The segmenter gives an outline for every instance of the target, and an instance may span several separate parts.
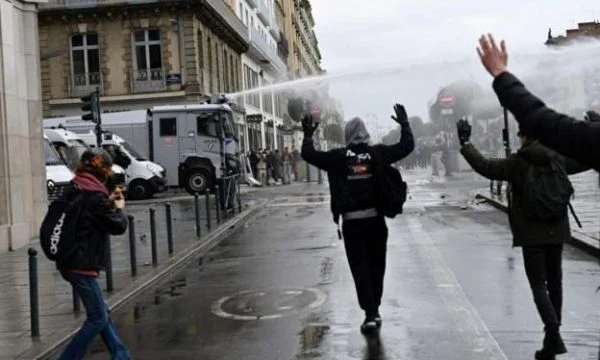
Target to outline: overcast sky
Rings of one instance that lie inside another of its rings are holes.
[[[322,65],[330,73],[343,73],[371,69],[373,74],[359,78],[330,81],[331,93],[343,102],[346,118],[356,115],[365,116],[368,112],[377,114],[383,127],[387,126],[393,101],[404,102],[411,113],[426,117],[427,102],[435,96],[435,91],[446,82],[466,76],[486,81],[484,70],[479,64],[475,49],[479,35],[488,31],[507,41],[511,56],[526,53],[545,51],[543,44],[546,39],[548,28],[552,28],[554,36],[564,35],[567,28],[576,27],[576,23],[600,19],[600,7],[597,0],[505,0],[501,1],[463,0],[446,1],[429,0],[311,0],[313,13],[316,23],[316,32],[323,58]],[[440,63],[426,68],[417,66],[410,74],[399,77],[377,74],[379,67],[404,67],[409,64]],[[472,62],[468,72],[458,72],[451,66],[440,65],[445,61],[468,60]]]

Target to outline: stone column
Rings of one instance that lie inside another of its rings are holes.
[[[0,87],[0,251],[13,250],[29,243],[31,239],[37,236],[41,220],[46,208],[46,194],[42,128],[42,105],[41,94],[37,5],[28,2],[0,0]]]

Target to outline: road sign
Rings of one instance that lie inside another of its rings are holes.
[[[439,103],[442,108],[450,108],[454,107],[455,103],[455,99],[454,95],[447,93],[443,94],[441,94],[439,99]]]

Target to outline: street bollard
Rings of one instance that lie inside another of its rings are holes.
[[[240,213],[241,215],[242,209],[241,192],[241,184],[240,186],[241,180],[240,182],[238,178],[237,185],[237,193],[238,209],[238,213]]]
[[[106,288],[107,292],[111,292],[114,290],[113,283],[113,275],[112,260],[111,241],[111,237],[107,236],[106,246],[107,248],[107,257],[106,278]]]
[[[129,227],[129,236],[130,256],[131,276],[133,277],[137,276],[137,265],[136,246],[135,223],[135,219],[133,215],[128,215]]]
[[[228,196],[229,200],[227,203],[227,212],[231,211],[231,215],[235,215],[236,209],[235,205],[236,197],[236,184],[234,183],[234,179],[233,177],[230,181],[228,188]],[[230,207],[230,203],[231,205],[231,210]]]
[[[78,294],[76,292],[74,287],[72,285],[72,296],[73,306],[73,310],[75,313],[79,313],[81,309],[80,306],[80,302]]]
[[[211,190],[207,189],[205,195],[205,203],[207,219],[207,227],[210,232],[211,226],[211,222],[210,203],[210,191]]]
[[[39,337],[40,333],[39,324],[39,313],[38,290],[37,263],[37,251],[33,248],[28,248],[29,262],[29,274],[30,308],[31,332],[31,337]]]
[[[149,209],[150,221],[151,243],[151,247],[152,263],[155,267],[158,263],[157,245],[156,226],[156,216],[154,207]]]
[[[168,251],[169,255],[172,255],[174,251],[173,240],[172,219],[171,205],[172,204],[168,203],[165,205],[166,209],[166,219],[167,233]]]
[[[219,188],[219,215],[220,213],[223,220],[223,221],[227,220],[227,212],[229,212],[229,204],[227,204],[229,199],[229,193],[227,190],[227,180],[223,179],[223,183]]]
[[[220,224],[221,222],[221,214],[220,193],[220,189],[219,185],[216,185],[215,188],[215,194],[216,212],[217,224]]]
[[[200,210],[200,206],[199,195],[197,192],[194,196],[195,213],[196,233],[197,238],[201,238],[201,229]]]

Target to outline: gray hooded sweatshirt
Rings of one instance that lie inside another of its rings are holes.
[[[348,122],[345,127],[345,138],[347,146],[363,144],[368,144],[370,141],[370,136],[367,130],[365,123],[359,117],[355,117]]]

